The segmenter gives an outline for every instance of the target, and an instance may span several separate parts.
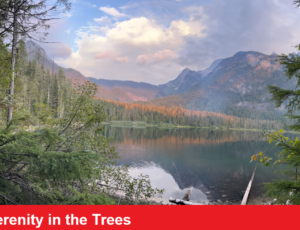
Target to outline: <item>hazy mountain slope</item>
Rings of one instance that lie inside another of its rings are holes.
[[[276,85],[285,84],[286,81],[282,81],[284,75],[282,66],[276,61],[277,57],[276,55],[266,55],[256,52],[239,52],[232,57],[225,59],[204,79],[192,88],[182,96],[188,100],[186,107],[195,107],[195,109],[224,112],[229,105],[242,106],[250,107],[245,102],[252,104],[256,104],[269,103],[270,96],[268,94],[267,85],[272,84]],[[260,107],[260,110],[267,110],[268,106],[267,105]],[[197,95],[202,91],[201,96]]]
[[[163,97],[171,95],[181,94],[185,92],[190,89],[193,85],[197,84],[203,77],[204,76],[200,73],[195,71],[193,71],[187,68],[182,71],[182,72],[177,78],[163,85],[160,85],[161,89],[157,94],[156,97]]]
[[[154,99],[154,100],[142,102],[140,101],[135,102],[136,104],[151,105],[162,106],[171,107],[175,107],[179,106],[181,107],[185,107],[186,103],[186,99],[181,96],[182,95],[173,95],[166,97],[162,97]]]
[[[198,72],[202,74],[204,77],[206,76],[216,68],[222,60],[225,60],[223,59],[218,59],[216,60],[207,68],[203,70],[199,70]]]
[[[131,98],[134,101],[146,101],[154,99],[159,90],[159,87],[157,86],[142,82],[127,81],[113,80],[101,79],[97,79],[90,77],[88,79],[93,82],[102,87],[104,87],[110,89],[115,89],[117,88],[125,92],[127,96]]]
[[[26,43],[26,47],[28,54],[28,58],[29,60],[38,59],[39,57],[40,62],[43,62],[45,67],[49,69],[54,72],[58,72],[58,70],[60,66],[55,63],[47,54],[43,48],[36,43],[32,41],[27,41]],[[78,71],[74,69],[70,68],[65,68],[61,67],[64,71],[67,78],[71,78],[73,82],[77,81],[81,83],[86,80],[88,79]]]
[[[99,85],[99,86],[111,88],[122,87],[129,87],[137,89],[157,90],[158,90],[159,87],[148,83],[142,82],[127,81],[115,80],[101,79],[97,79],[90,77],[88,77],[89,80]]]

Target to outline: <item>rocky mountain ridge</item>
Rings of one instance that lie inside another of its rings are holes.
[[[274,103],[270,101],[271,97],[267,88],[268,85],[276,85],[288,89],[295,88],[297,81],[293,78],[287,82],[284,71],[284,67],[277,61],[278,55],[267,55],[257,52],[250,51],[246,52],[239,52],[231,57],[221,60],[217,66],[205,77],[182,94],[170,96],[153,100],[147,103],[168,106],[183,106],[184,108],[205,111],[218,112],[241,117],[245,117],[271,119],[284,111],[284,107],[276,109]]]

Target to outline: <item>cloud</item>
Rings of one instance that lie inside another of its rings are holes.
[[[136,64],[139,65],[145,65],[151,61],[151,57],[150,57],[147,55],[142,54],[144,55],[139,55],[136,60]]]
[[[95,55],[94,57],[96,60],[99,59],[108,58],[112,59],[116,57],[114,56],[118,55],[110,51],[106,51],[102,53],[100,53]]]
[[[43,46],[46,52],[50,58],[61,59],[65,59],[71,56],[72,52],[73,52],[70,46],[66,43],[50,43],[43,45]]]
[[[110,17],[104,16],[100,18],[94,18],[94,21],[98,23],[98,24],[102,24],[103,23],[107,24],[111,23],[111,19],[109,18]]]
[[[195,70],[205,69],[216,59],[229,57],[240,51],[257,51],[268,54],[275,52],[279,54],[295,51],[294,45],[299,44],[300,30],[300,12],[294,8],[292,2],[288,1],[270,0],[266,1],[256,0],[232,0],[228,1],[220,0],[201,1],[197,0],[182,1],[178,2],[173,0],[152,0],[129,4],[119,8],[122,12],[110,7],[103,7],[99,9],[109,15],[94,19],[94,23],[78,30],[75,42],[79,49],[64,60],[63,64],[77,69],[87,75],[99,78],[126,80],[143,81],[155,84],[161,84],[174,79],[186,67]],[[115,17],[116,23],[111,23],[110,16]]]
[[[129,58],[127,57],[119,57],[114,60],[118,63],[128,63],[129,62]]]
[[[111,7],[100,7],[99,9],[107,14],[112,16],[115,17],[119,18],[122,17],[126,17],[128,16],[124,14],[117,11],[115,8]]]
[[[175,58],[177,56],[173,51],[169,50],[165,50],[157,52],[153,55],[154,59],[162,61],[162,60],[166,60],[170,58]]]
[[[154,63],[166,61],[171,61],[171,60],[176,58],[177,56],[177,54],[170,50],[161,50],[163,51],[159,51],[153,54],[145,55],[146,54],[140,55],[138,56],[136,60],[136,64],[139,65],[144,65],[152,63],[152,64]]]
[[[86,75],[101,78],[141,81],[146,81],[155,84],[159,84],[164,83],[178,74],[182,71],[182,67],[173,61],[178,57],[176,53],[184,43],[184,37],[199,37],[204,36],[200,30],[204,28],[200,25],[195,29],[192,28],[200,22],[177,20],[172,22],[168,27],[158,24],[155,20],[151,20],[144,17],[139,17],[117,22],[104,29],[100,26],[90,26],[88,30],[84,30],[78,31],[78,36],[76,42],[78,49],[71,57],[64,61],[63,64],[82,71]],[[102,30],[100,35],[99,30]]]
[[[116,53],[109,51],[104,51],[106,52],[96,54],[94,57],[95,60],[100,59],[108,58],[109,59],[113,60],[118,63],[126,63],[130,60],[129,59],[128,57],[118,57],[119,53],[117,51]]]
[[[49,57],[52,58],[54,57],[57,62],[57,59],[63,59],[61,60],[68,58],[72,55],[73,51],[69,44],[67,42],[63,42],[66,38],[70,36],[70,33],[74,30],[71,28],[66,26],[67,21],[62,19],[63,20],[54,21],[51,23],[51,27],[47,30],[42,32],[47,32],[50,34],[44,38],[46,43],[40,43],[40,44],[45,50]]]
[[[215,59],[229,57],[240,51],[256,51],[268,54],[273,52],[280,53],[294,52],[293,45],[299,43],[300,31],[300,11],[296,10],[291,1],[267,0],[269,1],[253,0],[249,1],[245,0],[233,0],[229,1],[217,0],[212,0],[212,3],[202,6],[196,6],[188,7],[183,11],[192,17],[192,21],[199,21],[207,27],[203,32],[207,35],[198,39],[190,37],[185,39],[185,44],[180,48],[178,64],[196,69],[203,69],[210,65]]]

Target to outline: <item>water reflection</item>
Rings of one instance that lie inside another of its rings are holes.
[[[104,131],[106,136],[114,137],[114,142],[121,158],[118,162],[119,165],[125,164],[130,166],[130,172],[134,177],[141,173],[149,175],[153,186],[160,189],[165,188],[164,199],[171,197],[182,198],[186,190],[191,187],[193,188],[191,200],[198,202],[203,202],[220,200],[225,201],[241,201],[256,164],[249,162],[252,155],[262,151],[267,155],[275,158],[281,149],[274,148],[263,140],[263,134],[256,132],[228,131],[217,131],[198,129],[170,129],[148,128],[144,129],[128,128],[123,128],[106,126]],[[280,178],[280,175],[274,175],[273,169],[259,165],[257,169],[251,192],[251,197],[261,196],[263,183],[271,181],[276,178]]]
[[[136,164],[132,164],[130,168],[130,176],[136,177],[141,174],[149,175],[151,182],[155,187],[160,188],[164,188],[163,203],[168,203],[168,198],[171,197],[182,198],[185,194],[188,189],[189,188],[181,189],[176,181],[173,176],[158,165],[153,162],[140,161]],[[192,187],[191,200],[203,203],[208,203],[209,201],[206,194],[200,190]]]

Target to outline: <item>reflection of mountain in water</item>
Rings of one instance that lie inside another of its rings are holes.
[[[154,128],[140,129],[109,127],[105,127],[105,136],[114,136],[121,159],[117,164],[125,164],[132,165],[138,161],[153,162],[172,175],[181,190],[191,187],[198,189],[207,194],[208,199],[235,200],[241,200],[251,177],[255,164],[249,162],[252,155],[262,151],[267,155],[274,157],[280,152],[272,147],[264,141],[262,133],[254,132],[228,131],[217,131],[197,129],[162,129]],[[275,178],[272,169],[260,165],[257,170],[256,175],[251,192],[252,197],[262,195],[262,186],[264,182],[269,182]]]

